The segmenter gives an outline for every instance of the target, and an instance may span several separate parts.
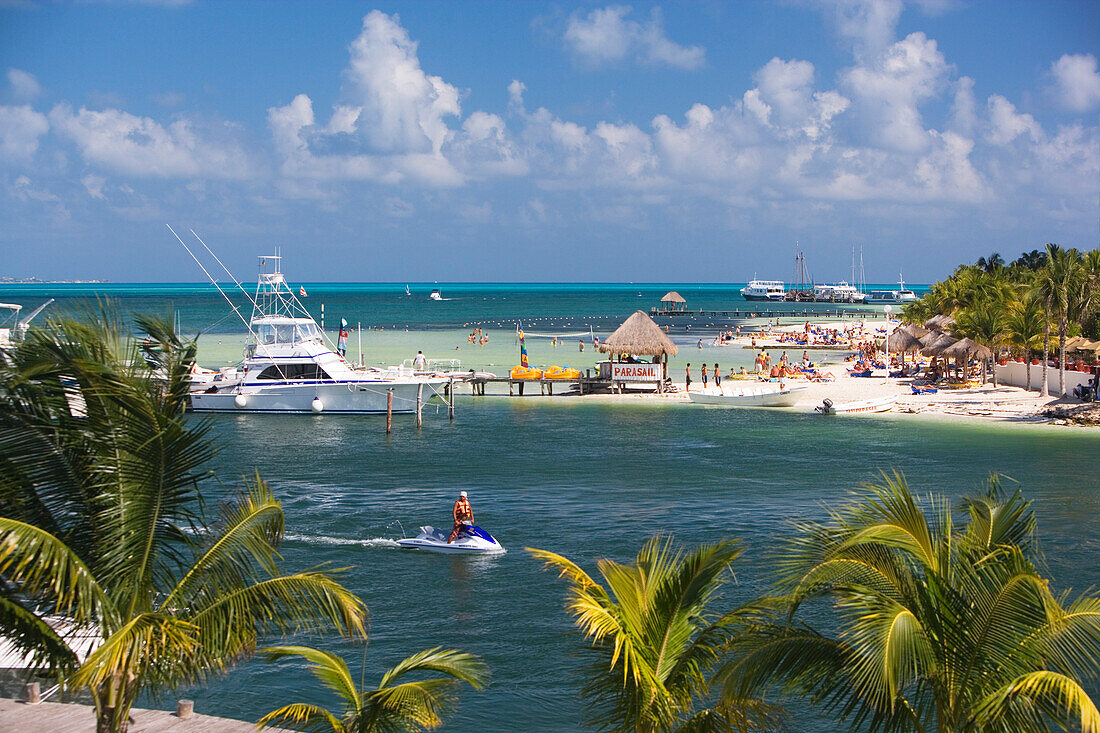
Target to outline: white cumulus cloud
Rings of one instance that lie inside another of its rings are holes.
[[[100,166],[135,177],[187,178],[249,178],[253,172],[253,165],[241,147],[230,141],[216,140],[202,135],[197,124],[187,119],[178,119],[165,126],[149,117],[141,117],[116,109],[97,111],[82,108],[75,114],[67,104],[58,104],[50,113],[50,120],[56,132],[76,144],[87,163]]]
[[[645,65],[692,69],[700,68],[705,63],[705,51],[701,46],[682,46],[666,37],[660,10],[655,7],[648,20],[641,22],[629,19],[632,7],[618,5],[593,10],[586,15],[575,14],[570,17],[563,38],[567,50],[583,65],[596,66],[630,60]]]
[[[25,71],[11,67],[7,72],[6,76],[14,97],[19,100],[24,101],[29,101],[34,99],[40,95],[42,91],[41,87],[35,76]]]
[[[1097,69],[1097,58],[1091,54],[1066,54],[1052,64],[1051,72],[1055,80],[1056,92],[1061,103],[1066,109],[1076,112],[1086,112],[1100,104],[1100,74]]]
[[[39,138],[49,131],[49,123],[46,116],[34,110],[28,105],[23,106],[0,106],[0,162],[25,162],[33,156],[39,145]]]

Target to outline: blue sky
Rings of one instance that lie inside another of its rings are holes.
[[[239,275],[250,277],[255,255],[281,246],[287,271],[297,280],[428,281],[743,281],[754,276],[790,279],[797,241],[816,280],[848,277],[853,246],[862,247],[869,281],[939,279],[959,263],[998,251],[1009,258],[1048,242],[1091,249],[1100,232],[1100,3],[933,0],[647,3],[158,1],[52,2],[0,0],[0,275],[147,281],[195,281],[200,274],[163,225],[196,230]]]

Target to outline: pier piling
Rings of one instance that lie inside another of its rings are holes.
[[[454,409],[454,378],[452,375],[449,380],[448,391],[448,408],[449,420],[453,421],[455,416]]]
[[[191,718],[194,712],[194,701],[190,699],[182,699],[177,702],[177,718],[184,720]]]
[[[26,684],[24,687],[24,698],[26,703],[34,705],[42,702],[40,691],[40,686],[38,682],[32,682]]]
[[[416,426],[419,430],[422,426],[422,416],[423,394],[423,382],[418,384],[416,407]]]
[[[393,392],[392,388],[388,390],[387,400],[386,423],[386,433],[389,434],[392,432],[392,420],[393,398]]]

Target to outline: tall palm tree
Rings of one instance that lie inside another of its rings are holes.
[[[1046,264],[1047,258],[1047,253],[1043,250],[1033,249],[1032,251],[1024,253],[1012,264],[1021,268],[1036,271],[1040,269]]]
[[[165,324],[148,323],[160,341],[157,373],[150,371],[116,319],[107,313],[96,323],[61,320],[31,332],[16,351],[0,357],[0,579],[5,589],[0,623],[44,664],[60,661],[70,684],[88,688],[95,705],[98,733],[126,732],[129,710],[138,694],[201,681],[254,651],[262,634],[331,628],[348,635],[365,635],[363,603],[322,569],[286,574],[279,572],[277,549],[283,534],[283,512],[267,486],[257,477],[211,521],[203,510],[197,484],[214,452],[205,424],[184,419],[194,343],[182,344]],[[56,638],[28,621],[55,614],[98,632],[102,643],[84,660],[53,658]]]
[[[993,476],[984,494],[962,502],[966,521],[957,525],[952,507],[943,498],[918,501],[901,475],[893,474],[859,492],[851,503],[831,511],[828,522],[800,522],[779,558],[780,610],[771,623],[762,623],[739,639],[720,677],[729,695],[742,696],[776,684],[835,710],[855,727],[879,731],[1011,732],[1047,731],[1051,725],[1100,732],[1100,714],[1084,687],[1100,673],[1100,597],[1086,593],[1072,600],[1065,594],[1054,595],[1033,562],[1036,551],[1035,523],[1030,504],[1017,492],[1009,496]],[[831,631],[819,631],[803,620],[806,608]]]
[[[1047,244],[1048,261],[1046,266],[1039,274],[1038,284],[1040,291],[1049,305],[1051,316],[1057,320],[1059,343],[1059,391],[1062,396],[1066,395],[1065,380],[1065,346],[1070,318],[1074,317],[1082,303],[1087,279],[1081,253],[1075,248],[1066,249],[1054,244]]]
[[[1038,347],[1044,328],[1049,328],[1049,320],[1045,318],[1042,301],[1034,291],[1028,291],[1010,306],[1005,320],[1006,336],[1009,343],[1022,349],[1025,357],[1026,387],[1029,391],[1031,387],[1031,352]]]
[[[428,649],[410,656],[385,672],[375,689],[361,689],[357,687],[344,660],[336,655],[315,648],[298,646],[280,646],[263,650],[269,660],[299,655],[309,662],[309,670],[324,686],[333,691],[344,701],[344,709],[339,715],[314,704],[292,703],[265,715],[256,725],[261,728],[276,725],[307,731],[331,731],[335,733],[384,733],[428,730],[442,725],[444,716],[454,708],[455,688],[463,682],[481,690],[489,677],[485,665],[475,656],[454,650]],[[443,676],[427,679],[406,679],[432,673]]]
[[[756,698],[727,698],[720,706],[708,707],[708,674],[737,628],[756,612],[750,605],[719,616],[709,608],[741,550],[733,540],[703,545],[687,551],[674,549],[671,539],[657,536],[644,543],[633,563],[623,564],[605,558],[596,562],[604,584],[600,584],[574,562],[548,551],[526,548],[569,581],[568,609],[581,633],[589,640],[592,659],[583,693],[594,710],[593,724],[605,730],[648,732],[666,731],[766,729],[776,727],[782,719],[781,710]]]

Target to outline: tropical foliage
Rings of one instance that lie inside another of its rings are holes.
[[[980,258],[976,264],[959,266],[950,278],[935,284],[923,298],[905,307],[902,315],[907,321],[920,323],[935,315],[952,315],[955,319],[955,330],[996,351],[1005,344],[1018,349],[1026,357],[1041,349],[1043,353],[1042,386],[1045,395],[1048,388],[1047,368],[1052,336],[1056,337],[1059,357],[1059,392],[1065,394],[1066,343],[1069,336],[1079,334],[1100,340],[1100,248],[1085,252],[1048,243],[1044,249],[1025,253],[1006,267],[999,253]]]
[[[893,474],[860,490],[849,504],[832,510],[827,522],[800,522],[779,555],[778,610],[771,622],[761,623],[736,641],[735,652],[720,674],[725,694],[737,698],[774,686],[824,705],[857,728],[879,731],[1046,731],[1053,726],[1100,732],[1100,714],[1084,688],[1100,674],[1100,597],[1055,595],[1037,567],[1035,521],[1029,501],[1004,491],[995,475],[981,495],[965,500],[956,513],[944,498],[916,499],[901,475]]]
[[[291,656],[300,656],[309,663],[309,670],[322,684],[344,701],[344,709],[337,715],[319,706],[306,703],[292,703],[269,713],[258,722],[259,728],[275,725],[305,731],[331,731],[335,733],[380,733],[429,730],[440,726],[456,702],[455,690],[462,682],[480,690],[488,680],[487,669],[478,657],[455,650],[429,649],[411,655],[384,673],[377,687],[368,690],[357,687],[344,660],[326,651],[303,646],[279,646],[264,650],[265,656],[272,661]],[[424,672],[443,676],[422,679]]]
[[[212,517],[204,511],[197,485],[215,451],[204,424],[183,417],[195,344],[181,342],[166,323],[146,318],[140,325],[149,334],[150,362],[109,311],[93,319],[54,322],[32,331],[18,349],[0,356],[0,613],[0,628],[42,664],[90,691],[96,707],[98,732],[127,730],[129,709],[140,692],[156,692],[203,680],[253,652],[263,634],[330,629],[363,637],[365,606],[322,568],[282,574],[277,549],[283,534],[283,512],[268,486],[257,477]],[[51,616],[97,631],[103,643],[83,661],[68,652],[46,618]]]
[[[731,696],[710,705],[709,676],[735,632],[757,613],[755,606],[745,606],[721,615],[711,609],[720,588],[731,576],[730,566],[742,551],[733,541],[702,545],[688,551],[676,549],[670,539],[657,536],[646,542],[630,565],[604,558],[596,561],[603,585],[569,559],[543,550],[527,549],[569,582],[567,608],[581,634],[589,641],[590,663],[587,668],[587,683],[582,693],[592,707],[591,725],[610,731],[661,731],[758,730],[778,727],[783,718],[780,709],[752,696]]]

